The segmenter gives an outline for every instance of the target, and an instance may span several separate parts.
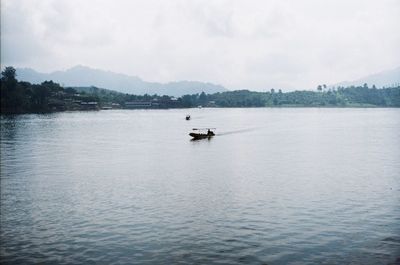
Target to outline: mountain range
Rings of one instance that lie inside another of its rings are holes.
[[[369,75],[356,80],[350,81],[346,81],[335,84],[332,86],[340,86],[344,87],[353,86],[361,86],[366,83],[371,88],[373,84],[374,85],[378,88],[395,86],[400,84],[400,67],[390,70],[384,71],[374,74]]]
[[[204,92],[208,94],[227,91],[223,86],[205,82],[189,81],[179,81],[166,83],[148,82],[143,80],[138,77],[96,69],[79,65],[64,71],[57,71],[49,73],[41,73],[29,68],[16,68],[18,80],[25,81],[36,84],[41,83],[47,80],[52,80],[66,87],[88,87],[93,86],[130,94],[142,95],[145,94],[154,95],[152,94],[175,96],[181,96],[187,94],[194,94]],[[394,86],[400,84],[400,67],[367,76],[353,81],[345,81],[331,85],[330,87],[346,86],[361,86],[366,82],[371,88],[373,84],[378,88]]]
[[[34,84],[38,84],[48,80],[52,80],[66,87],[76,87],[95,86],[100,88],[104,88],[124,93],[140,95],[146,94],[153,95],[153,94],[175,96],[181,96],[185,94],[194,94],[204,92],[208,94],[227,91],[227,89],[222,86],[210,83],[191,81],[181,81],[165,83],[149,82],[144,81],[138,77],[91,68],[79,65],[64,71],[57,71],[49,73],[41,73],[29,68],[17,68],[16,71],[18,80],[27,81]]]

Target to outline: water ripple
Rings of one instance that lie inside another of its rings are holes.
[[[398,177],[400,173],[400,135],[399,110],[323,109],[260,109],[254,110],[228,109],[221,110],[195,109],[192,114],[194,124],[185,122],[186,110],[154,111],[122,111],[66,113],[50,115],[23,115],[12,118],[1,117],[1,169],[0,264],[279,264],[400,264],[400,183]],[[211,141],[189,142],[186,133],[193,127],[205,127],[219,127],[220,134]]]

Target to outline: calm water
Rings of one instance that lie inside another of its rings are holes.
[[[1,118],[1,264],[30,263],[53,264],[65,263],[104,264],[333,264],[394,264],[400,256],[400,109],[300,109],[203,109],[181,110],[129,110],[63,113],[44,115],[25,115]],[[217,127],[217,136],[210,140],[190,141],[188,133],[192,127]],[[192,114],[192,121],[184,120],[187,113]]]

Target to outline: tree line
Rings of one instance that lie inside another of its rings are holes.
[[[272,89],[267,92],[257,92],[246,90],[240,90],[207,94],[203,92],[199,94],[187,95],[178,98],[156,95],[135,95],[120,93],[115,91],[93,87],[75,88],[67,87],[65,88],[52,81],[46,81],[40,84],[32,84],[28,82],[18,81],[16,77],[16,70],[12,67],[6,67],[1,74],[1,113],[24,113],[87,109],[89,105],[94,109],[109,106],[124,108],[127,102],[151,102],[155,108],[186,108],[202,106],[209,107],[400,107],[400,86],[379,89],[372,85],[370,89],[366,83],[362,86],[341,87],[328,89],[325,85],[317,87],[317,91],[296,91],[284,93],[280,90],[276,91]]]

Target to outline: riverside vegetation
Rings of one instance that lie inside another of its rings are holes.
[[[373,85],[370,89],[367,84],[360,86],[329,88],[325,86],[318,86],[317,91],[297,91],[284,93],[280,90],[276,91],[272,89],[268,92],[255,92],[247,90],[241,90],[208,94],[203,93],[183,96],[177,98],[164,95],[132,95],[95,87],[64,87],[52,81],[46,81],[40,84],[32,84],[28,82],[18,81],[16,77],[16,70],[12,67],[7,67],[2,71],[1,84],[1,114],[32,113],[72,110],[84,110],[106,108],[127,108],[132,107],[132,101],[134,107],[139,108],[143,107],[150,108],[187,108],[200,106],[213,107],[400,107],[400,85],[384,88],[377,88]]]

